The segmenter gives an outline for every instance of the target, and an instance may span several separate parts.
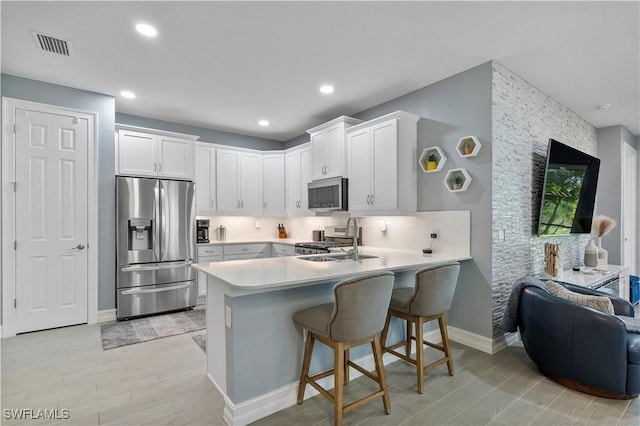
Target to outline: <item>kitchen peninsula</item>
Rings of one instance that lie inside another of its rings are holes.
[[[287,257],[212,263],[198,263],[193,267],[207,274],[207,374],[225,397],[224,419],[229,425],[246,424],[294,404],[304,345],[303,331],[293,324],[292,316],[297,310],[333,301],[332,287],[340,280],[376,271],[389,270],[395,273],[395,287],[405,287],[413,285],[415,271],[429,265],[470,259],[469,254],[443,254],[423,255],[420,251],[361,247],[360,254],[371,257],[356,261],[328,261],[320,262],[305,260],[311,256]],[[318,372],[332,367],[333,360],[331,350],[319,344],[313,354],[312,369]],[[351,350],[351,359],[363,359],[365,367],[371,352],[364,346]],[[403,327],[399,322],[390,329],[389,340],[398,339],[402,334]]]

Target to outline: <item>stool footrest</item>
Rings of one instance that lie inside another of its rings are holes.
[[[375,392],[361,399],[354,402],[343,407],[343,412],[346,413],[363,405],[379,397],[383,396],[384,392],[381,390],[376,392]]]
[[[348,365],[350,366],[357,370],[364,375],[368,377],[374,381],[379,382],[379,377],[366,370],[357,364],[349,360]]]

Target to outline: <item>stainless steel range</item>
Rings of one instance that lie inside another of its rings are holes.
[[[353,245],[353,237],[346,234],[346,227],[334,226],[327,226],[324,231],[324,241],[315,241],[296,243],[295,246],[295,252],[298,254],[324,254],[329,253],[331,248],[349,247]],[[358,245],[362,245],[362,229],[360,226],[358,234]]]

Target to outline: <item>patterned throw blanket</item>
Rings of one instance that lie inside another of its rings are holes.
[[[627,331],[633,333],[640,334],[640,318],[629,317],[629,316],[616,315],[616,317],[622,321],[625,325]]]
[[[513,332],[517,331],[517,325],[520,301],[522,290],[527,287],[532,286],[538,287],[546,290],[543,282],[536,278],[526,276],[517,280],[514,286],[507,302],[500,327],[504,332]]]

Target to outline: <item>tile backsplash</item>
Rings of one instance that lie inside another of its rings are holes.
[[[438,235],[432,245],[433,253],[444,252],[463,255],[470,255],[470,211],[434,211],[432,212],[419,212],[414,216],[385,216],[359,217],[358,222],[363,229],[363,241],[365,246],[415,250],[421,250],[430,246],[430,234],[434,229]],[[197,217],[210,220],[210,235],[214,235],[213,229],[221,225],[226,227],[226,240],[272,239],[278,237],[277,225],[281,223],[285,224],[289,238],[300,241],[311,241],[313,229],[322,229],[326,226],[343,226],[346,222],[348,214],[335,214],[331,216],[307,217],[240,217],[230,216],[208,217]],[[381,231],[381,221],[386,222],[386,231]],[[260,228],[255,228],[257,222]]]

